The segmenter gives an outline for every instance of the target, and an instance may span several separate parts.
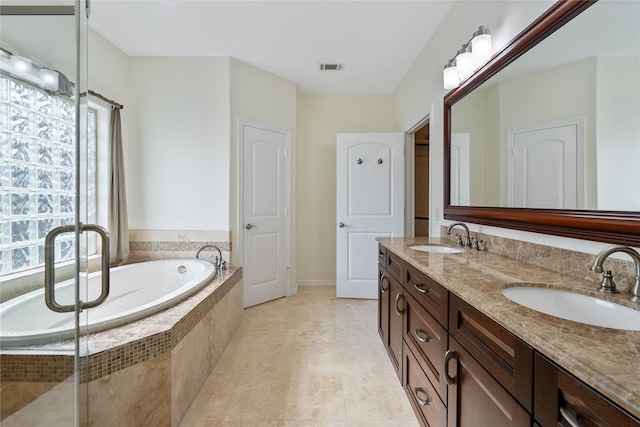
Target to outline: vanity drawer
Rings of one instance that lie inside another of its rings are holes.
[[[446,427],[447,419],[447,409],[441,400],[411,351],[405,342],[404,355],[404,389],[421,425],[432,427]]]
[[[386,266],[386,257],[387,251],[385,247],[379,244],[378,247],[378,263],[383,266]]]
[[[533,378],[533,349],[495,322],[453,294],[450,294],[450,310],[449,333],[512,395],[530,412],[532,412]]]
[[[386,251],[385,266],[388,273],[402,283],[402,276],[404,261],[398,256],[390,251]]]
[[[422,369],[440,396],[442,400],[446,402],[447,385],[442,374],[444,363],[444,356],[447,350],[448,336],[446,330],[411,296],[405,293],[406,303],[406,314],[404,336],[405,341],[414,354]]]
[[[429,277],[414,267],[406,264],[404,285],[405,289],[446,329],[448,325],[448,292],[445,288]]]

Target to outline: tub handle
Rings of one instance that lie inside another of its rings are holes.
[[[55,267],[54,263],[55,247],[55,239],[60,234],[74,232],[76,231],[76,225],[68,225],[55,228],[48,233],[45,240],[45,301],[48,308],[56,312],[72,312],[76,309],[76,305],[64,305],[58,304],[55,300]],[[108,296],[109,292],[109,235],[106,229],[98,225],[92,224],[85,224],[79,223],[79,233],[86,231],[94,231],[100,234],[102,242],[102,272],[101,276],[102,280],[102,285],[101,294],[96,300],[87,302],[79,301],[79,310],[93,308],[104,302]]]

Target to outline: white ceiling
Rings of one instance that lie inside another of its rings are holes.
[[[375,1],[281,1],[153,0],[92,0],[90,24],[94,29],[129,56],[227,56],[232,57],[296,83],[300,93],[391,94],[451,7],[453,0]],[[318,71],[318,63],[345,63],[345,71]]]

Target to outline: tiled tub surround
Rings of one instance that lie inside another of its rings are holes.
[[[639,305],[628,301],[629,294],[605,295],[598,293],[593,283],[489,252],[467,250],[459,254],[447,254],[427,253],[411,250],[409,246],[431,243],[453,245],[450,239],[406,238],[379,238],[379,242],[388,249],[441,284],[451,292],[470,304],[568,371],[634,415],[640,418],[640,371],[636,362],[640,357],[640,333],[631,331],[624,331],[587,325],[561,319],[534,311],[509,300],[500,293],[504,287],[519,285],[545,286],[587,294],[619,303],[637,309]]]
[[[194,257],[198,250],[205,245],[212,244],[220,248],[224,260],[229,262],[231,249],[230,236],[230,231],[217,231],[199,230],[195,231],[183,230],[130,230],[130,253],[127,263],[160,259],[189,258]],[[200,259],[213,260],[218,251],[208,249],[201,253]]]
[[[203,289],[176,305],[146,318],[106,331],[93,334],[89,337],[86,376],[80,380],[89,387],[89,425],[138,425],[177,426],[240,324],[242,313],[242,273],[240,268],[229,265],[229,269],[218,274]],[[14,351],[4,350],[0,355],[2,367],[2,426],[51,425],[51,420],[65,415],[50,412],[56,408],[67,411],[68,407],[52,405],[56,398],[47,395],[61,387],[54,382],[66,380],[72,373],[72,356],[59,355],[70,353],[66,345],[33,346]]]

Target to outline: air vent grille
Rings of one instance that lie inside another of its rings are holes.
[[[320,63],[322,64],[318,64],[318,69],[321,71],[343,71],[344,69],[345,64],[335,64],[337,63],[331,64],[324,64]]]

